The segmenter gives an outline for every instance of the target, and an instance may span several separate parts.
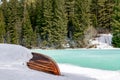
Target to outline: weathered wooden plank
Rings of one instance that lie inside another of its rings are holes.
[[[30,64],[29,68],[36,70],[42,71],[40,70],[44,71],[48,71],[46,72],[53,71],[52,69],[47,68],[43,67],[33,64],[30,63],[29,66]]]
[[[36,66],[45,68],[54,69],[50,66],[47,66],[43,64],[39,64],[35,62],[31,61],[27,64],[30,65],[36,65]],[[49,65],[50,65],[50,64],[49,63]]]

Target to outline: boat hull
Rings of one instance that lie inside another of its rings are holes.
[[[36,71],[41,71],[52,74],[56,75],[60,75],[60,71],[58,66],[54,60],[47,56],[39,53],[34,53],[33,51],[32,55],[33,55],[32,59],[29,60],[29,62],[27,62],[27,66],[31,69],[38,70]]]

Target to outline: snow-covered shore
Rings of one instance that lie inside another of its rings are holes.
[[[120,80],[120,72],[118,71],[109,71],[96,69],[86,68],[76,66],[67,64],[58,64],[59,67],[62,75],[60,76],[53,75],[42,72],[29,69],[26,65],[26,61],[27,63],[30,58],[31,60],[32,54],[31,56],[31,51],[26,48],[20,46],[14,45],[4,44],[0,44],[0,52],[1,50],[0,57],[0,80]]]
[[[1,67],[0,65],[0,79],[3,80],[120,80],[120,73],[117,71],[112,71],[100,70],[87,68],[79,67],[71,65],[65,64],[59,64],[60,70],[62,74],[61,76],[57,76],[49,74],[42,72],[29,69],[27,67],[19,66],[21,65],[15,66],[10,66],[10,65],[6,67]]]
[[[76,78],[74,75],[72,78],[72,75],[70,80],[72,79],[73,80],[120,80],[120,72],[118,71],[113,71],[103,70],[97,69],[87,68],[81,67],[70,65],[65,64],[61,64],[59,65],[61,70],[63,73],[64,74],[65,73],[69,73],[65,75],[65,76],[69,76],[70,78],[70,75],[68,74],[72,74],[77,75],[82,77],[83,79],[78,78],[80,77]]]

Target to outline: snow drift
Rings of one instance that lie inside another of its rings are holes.
[[[30,59],[31,57],[32,59],[32,55],[30,50],[24,47],[18,45],[4,44],[0,44],[0,66],[4,64],[14,65],[13,64],[15,65],[16,64],[22,65],[29,61]]]

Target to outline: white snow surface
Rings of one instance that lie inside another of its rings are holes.
[[[0,80],[120,80],[120,72],[118,71],[110,71],[102,70],[87,68],[80,67],[72,65],[66,64],[58,64],[59,67],[61,72],[61,76],[58,76],[49,74],[42,72],[29,69],[25,64],[29,61],[27,60],[31,59],[32,55],[31,56],[31,51],[28,49],[21,46],[16,45],[4,44],[0,44]]]
[[[32,59],[32,55],[30,50],[24,47],[18,45],[10,44],[0,44],[0,65],[5,65],[9,64],[13,65],[18,64],[22,65],[30,60],[31,57]]]

